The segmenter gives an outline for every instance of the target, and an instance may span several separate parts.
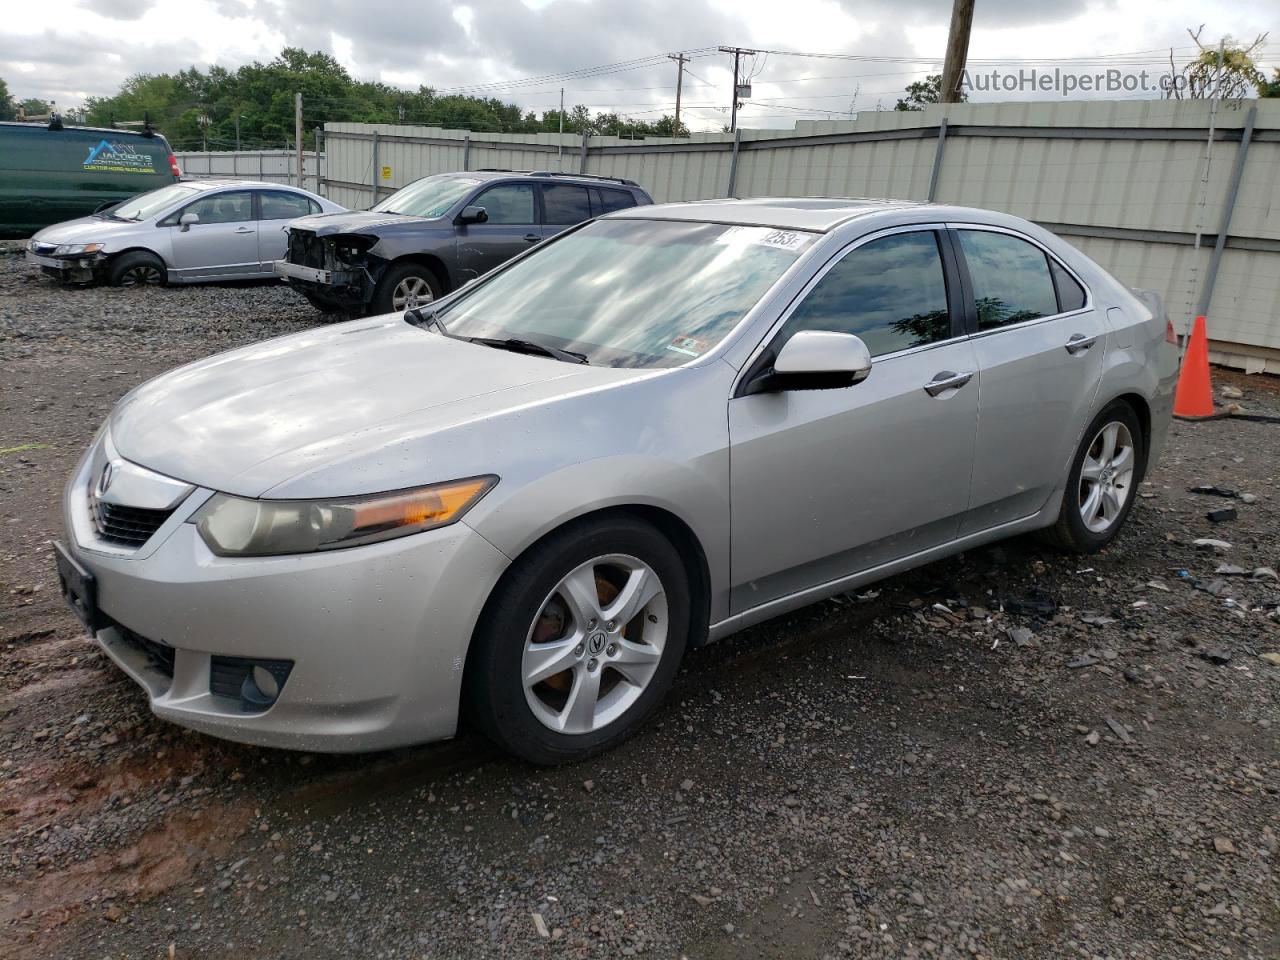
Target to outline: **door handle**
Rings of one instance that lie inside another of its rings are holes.
[[[535,243],[539,242],[543,238],[539,235],[532,234],[528,234],[524,236],[524,240],[530,243]]]
[[[1072,335],[1064,346],[1069,354],[1076,355],[1087,350],[1097,341],[1097,335],[1088,335],[1077,333]]]
[[[251,233],[255,232],[254,228],[241,227],[233,231],[239,234],[244,234]]]
[[[931,396],[936,397],[948,390],[961,388],[971,380],[974,374],[970,372],[956,374],[950,371],[943,371],[935,376],[931,381],[924,386],[925,391]]]

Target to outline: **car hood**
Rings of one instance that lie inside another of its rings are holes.
[[[42,243],[65,244],[73,243],[78,244],[97,242],[105,243],[118,237],[135,234],[140,224],[136,222],[125,222],[90,216],[86,216],[45,227],[33,235],[32,239]]]
[[[307,216],[291,221],[288,225],[290,229],[300,229],[314,232],[319,236],[342,234],[376,233],[387,227],[413,225],[417,227],[424,225],[434,225],[443,222],[440,218],[431,219],[371,211],[348,212]]]
[[[412,326],[397,315],[353,321],[279,338],[211,357],[177,369],[139,386],[118,404],[110,419],[111,440],[123,458],[192,484],[245,496],[289,495],[273,489],[306,474],[309,496],[337,496],[376,492],[455,477],[437,435],[571,394],[649,376],[655,372],[578,365],[471,344]],[[325,488],[326,467],[342,463],[343,489]]]

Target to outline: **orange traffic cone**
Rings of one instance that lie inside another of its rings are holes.
[[[1182,364],[1174,402],[1174,416],[1187,419],[1199,419],[1214,416],[1214,410],[1207,345],[1206,320],[1204,316],[1197,316]]]

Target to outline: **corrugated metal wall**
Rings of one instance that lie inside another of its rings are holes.
[[[293,183],[296,164],[295,154],[291,151],[234,151],[202,152],[176,152],[176,157],[185,177],[193,179],[224,178],[287,183]],[[304,188],[314,191],[325,174],[325,158],[322,153],[318,158],[312,150],[304,153]]]
[[[937,105],[918,113],[866,113],[849,122],[800,122],[795,130],[705,134],[679,140],[543,135],[494,134],[396,125],[327,124],[328,196],[352,208],[371,205],[376,131],[379,196],[430,173],[485,168],[561,170],[634,179],[659,202],[729,196],[860,196],[929,199],[945,202],[1008,211],[1045,225],[1067,238],[1129,285],[1160,290],[1176,322],[1185,330],[1200,300],[1249,109],[1257,114],[1208,316],[1214,359],[1247,369],[1280,372],[1280,100],[1213,103],[1205,101],[1114,101]],[[1216,139],[1207,146],[1211,123]]]

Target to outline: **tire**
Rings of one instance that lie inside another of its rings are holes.
[[[628,517],[611,517],[573,524],[531,548],[508,570],[490,598],[476,632],[466,671],[464,708],[470,720],[497,745],[533,764],[554,765],[576,762],[611,748],[635,733],[668,691],[687,644],[691,606],[689,577],[678,552],[662,534],[644,522]],[[655,582],[660,592],[647,601],[648,591],[640,591],[630,604],[636,611],[626,623],[606,619],[627,600],[628,589]],[[541,672],[546,678],[526,685],[525,679]],[[599,620],[582,612],[591,608],[600,613]],[[585,593],[594,589],[595,606]]]
[[[144,251],[130,251],[116,257],[110,264],[107,274],[108,283],[112,286],[123,287],[164,285],[167,279],[167,272],[163,261],[154,254]]]
[[[1107,407],[1090,423],[1074,456],[1058,517],[1054,526],[1044,531],[1044,538],[1057,547],[1074,553],[1091,553],[1102,549],[1116,537],[1132,508],[1145,467],[1146,445],[1141,426],[1133,408],[1123,401],[1115,401]],[[1108,434],[1114,437],[1115,451],[1109,460],[1104,459]],[[1098,492],[1096,501],[1090,496],[1096,488]],[[1127,448],[1127,460],[1121,453]],[[1095,472],[1100,479],[1090,479]]]
[[[397,312],[438,299],[444,294],[439,280],[429,268],[419,263],[408,262],[391,267],[384,275],[376,288],[374,297],[370,305],[370,312],[376,314]],[[419,291],[417,303],[399,302],[402,293],[406,293],[414,287]]]
[[[334,314],[342,312],[343,309],[341,305],[317,295],[309,292],[303,292],[304,298],[318,311],[325,314]]]

